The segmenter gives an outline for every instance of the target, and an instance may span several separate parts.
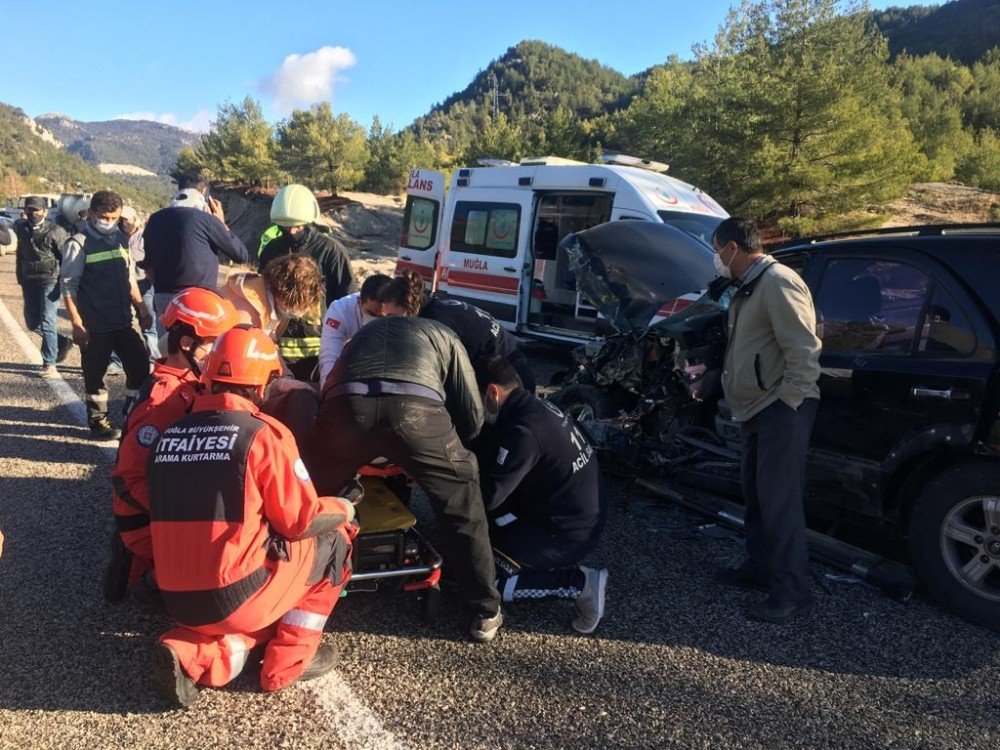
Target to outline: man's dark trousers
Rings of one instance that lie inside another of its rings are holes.
[[[81,351],[81,361],[85,390],[85,401],[90,422],[108,415],[108,395],[105,385],[105,376],[113,353],[117,353],[121,359],[126,378],[126,399],[134,398],[150,373],[149,355],[138,331],[130,327],[121,330],[90,333],[90,343]]]
[[[60,347],[66,338],[57,333],[57,315],[60,298],[59,281],[53,280],[36,282],[23,281],[21,285],[24,304],[24,316],[26,327],[30,330],[39,334],[42,338],[41,353],[44,365],[55,365]]]
[[[807,602],[811,597],[808,582],[808,555],[803,500],[806,454],[819,400],[809,398],[796,411],[779,399],[742,425],[743,451],[741,469],[742,491],[746,506],[746,545],[751,569],[767,578],[772,598],[781,602]]]
[[[444,404],[429,398],[406,395],[341,395],[326,398],[321,407],[312,444],[309,469],[321,494],[336,494],[358,469],[382,455],[404,470],[427,495],[445,535],[445,564],[457,579],[460,591],[472,613],[491,617],[499,611],[501,597],[494,584],[495,568],[475,456],[463,446]]]

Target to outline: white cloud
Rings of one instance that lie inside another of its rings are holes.
[[[112,119],[131,120],[147,120],[175,126],[193,132],[206,132],[210,129],[213,113],[206,109],[200,109],[192,117],[186,120],[181,120],[175,113],[157,113],[150,111],[143,111],[117,115]]]
[[[294,54],[287,56],[281,65],[272,75],[261,81],[260,88],[272,98],[274,111],[285,115],[296,107],[302,107],[332,99],[335,84],[345,80],[337,74],[355,65],[357,58],[352,51],[344,47],[324,46],[318,50],[304,55]]]

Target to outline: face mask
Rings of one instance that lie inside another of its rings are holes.
[[[93,221],[93,225],[101,234],[111,234],[117,227],[117,222],[112,220],[105,220],[97,219]]]
[[[713,253],[713,263],[717,274],[725,278],[732,278],[732,271],[722,260],[721,253]]]

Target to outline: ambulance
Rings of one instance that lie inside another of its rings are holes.
[[[606,322],[579,292],[566,252],[559,244],[566,235],[610,221],[649,221],[669,224],[709,244],[712,231],[729,214],[702,190],[665,174],[667,165],[627,156],[606,154],[601,164],[589,164],[555,157],[527,158],[518,163],[484,160],[479,167],[455,169],[449,185],[443,173],[418,168],[410,171],[396,271],[413,270],[425,280],[430,290],[465,301],[491,313],[500,323],[519,336],[570,343],[593,341],[610,332]],[[690,300],[667,300],[657,315],[662,318],[684,307]]]

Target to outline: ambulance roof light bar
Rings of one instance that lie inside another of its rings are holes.
[[[548,155],[550,156],[528,157],[521,158],[520,165],[525,166],[541,166],[574,165],[583,165],[586,163],[580,161],[556,156]]]
[[[477,160],[478,166],[485,167],[503,167],[516,166],[516,163],[506,159],[488,158],[481,158]]]
[[[664,173],[668,171],[670,165],[654,161],[617,153],[606,152],[601,155],[601,162],[610,165],[629,166],[659,173]]]

